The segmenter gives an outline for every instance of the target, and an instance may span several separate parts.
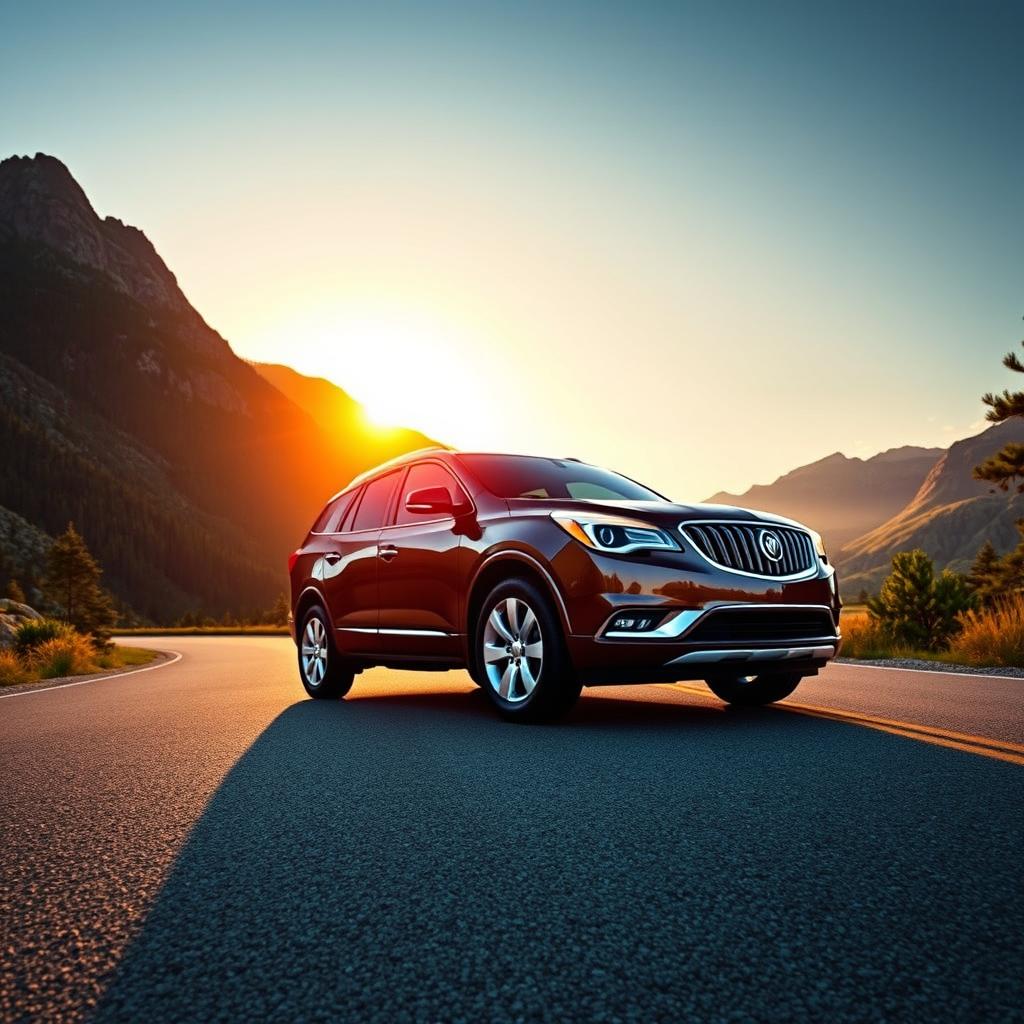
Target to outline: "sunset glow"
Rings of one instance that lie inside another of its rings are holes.
[[[490,418],[465,357],[472,344],[453,326],[419,312],[393,307],[362,307],[355,304],[314,306],[312,310],[288,312],[251,340],[250,350],[263,362],[285,358],[291,366],[309,375],[326,377],[336,383],[363,405],[366,419],[376,427],[411,426],[439,439],[484,436]]]
[[[837,451],[864,457],[900,444],[946,445],[980,427],[979,400],[1020,316],[1019,247],[1020,82],[1013,7],[941,20],[899,6],[882,15],[833,8],[810,17],[795,8],[652,5],[636,18],[622,6],[471,8],[442,5],[401,18],[380,8],[317,7],[302,15],[267,4],[192,31],[201,8],[165,24],[161,9],[62,10],[59,29],[12,6],[2,66],[10,85],[3,132],[8,152],[49,151],[55,142],[99,211],[143,226],[191,301],[241,356],[325,377],[365,403],[373,420],[408,425],[459,447],[572,455],[628,471],[662,492],[692,499],[746,487]],[[701,443],[681,447],[676,438],[685,424],[701,423]],[[39,53],[61,68],[60,79],[38,80]],[[922,16],[936,37],[921,47]]]

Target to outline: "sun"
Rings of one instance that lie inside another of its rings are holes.
[[[399,309],[393,306],[340,306],[304,309],[280,320],[273,331],[274,361],[285,362],[306,375],[328,378],[361,405],[366,424],[381,432],[393,428],[411,428],[450,444],[473,440],[491,419],[483,380],[478,380],[480,343],[457,320],[420,310]]]

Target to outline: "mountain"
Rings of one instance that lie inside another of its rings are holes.
[[[848,457],[838,452],[785,474],[769,485],[755,485],[741,495],[721,492],[706,500],[712,503],[739,505],[763,510],[790,517],[809,525],[822,534],[830,551],[837,551],[846,544],[896,515],[910,502],[943,452],[941,448],[907,447],[890,449],[866,460]]]
[[[940,567],[966,572],[984,541],[989,539],[1002,554],[1014,547],[1020,538],[1014,523],[1024,515],[1024,495],[994,491],[990,484],[972,479],[972,468],[1009,442],[1024,442],[1024,421],[1009,420],[973,437],[956,442],[938,460],[907,505],[883,523],[847,544],[833,556],[847,595],[863,588],[874,591],[888,572],[893,553],[922,547]]]
[[[54,536],[73,518],[106,570],[106,581],[115,594],[145,616],[162,622],[191,609],[243,612],[268,606],[285,584],[284,561],[325,499],[359,471],[426,440],[402,431],[383,439],[352,421],[345,436],[324,426],[241,359],[188,302],[175,278],[144,233],[110,216],[101,220],[66,167],[56,158],[40,154],[0,161],[0,436],[0,524],[0,566],[37,575],[42,567],[8,538]]]
[[[368,428],[363,407],[340,387],[323,378],[306,376],[285,365],[253,362],[252,366],[262,377],[312,418],[325,433],[359,446],[359,456],[367,461],[368,466],[377,464],[392,456],[396,449],[406,451],[424,447],[435,443],[420,433],[400,427],[390,428]]]

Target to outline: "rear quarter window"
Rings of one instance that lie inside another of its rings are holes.
[[[352,506],[353,500],[358,491],[354,490],[339,496],[327,504],[312,527],[312,533],[329,533],[338,532],[347,513]]]

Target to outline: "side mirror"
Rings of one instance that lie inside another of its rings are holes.
[[[406,496],[405,508],[408,512],[416,514],[455,515],[455,508],[451,494],[447,487],[440,486],[419,489],[411,492]]]

